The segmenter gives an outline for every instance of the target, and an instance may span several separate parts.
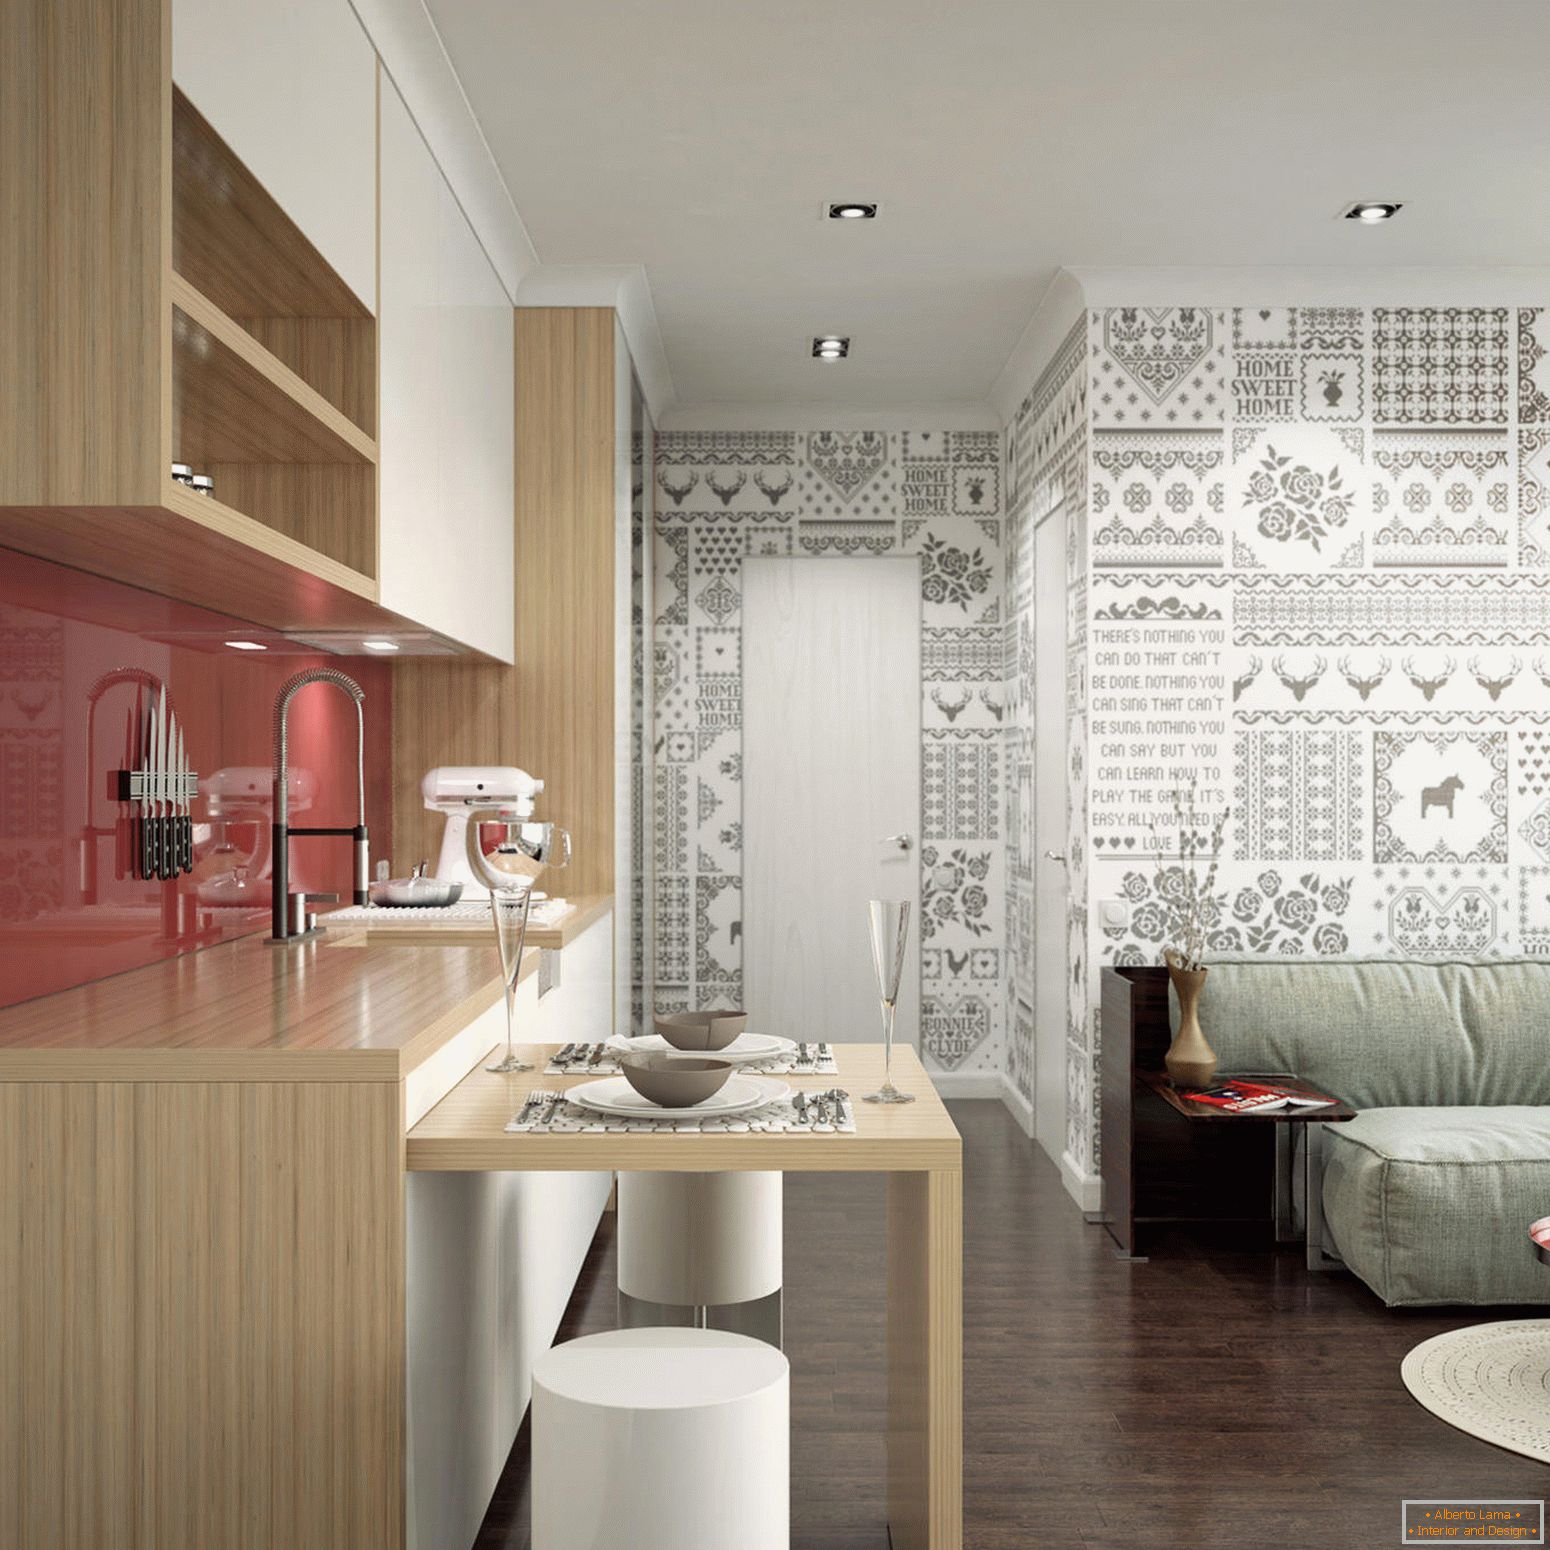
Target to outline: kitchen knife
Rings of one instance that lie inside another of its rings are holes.
[[[154,778],[156,809],[156,877],[164,881],[171,876],[169,848],[167,842],[167,808],[168,786],[167,777],[169,757],[166,692],[164,684],[160,692],[156,724],[155,773]]]
[[[139,802],[140,844],[140,861],[139,874],[143,880],[155,880],[155,831],[153,821],[152,782],[153,778],[155,706],[153,701],[145,713],[141,753],[138,766],[141,779],[141,794]]]
[[[183,795],[183,827],[184,833],[183,856],[184,861],[183,870],[187,873],[192,873],[194,866],[194,852],[192,806],[195,784],[191,769],[188,762],[183,732],[180,727],[179,740],[179,761],[184,784]]]
[[[114,873],[116,881],[121,881],[134,872],[136,862],[136,846],[139,838],[133,803],[120,802],[115,811],[114,834]],[[125,767],[131,770],[137,768],[139,759],[136,710],[132,708],[126,711]]]
[[[172,794],[172,855],[171,874],[175,877],[188,870],[185,864],[184,769],[183,731],[173,712],[170,722],[172,747],[171,770]]]

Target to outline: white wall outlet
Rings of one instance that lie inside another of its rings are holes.
[[[538,975],[538,997],[541,998],[560,984],[561,966],[561,954],[556,950],[544,947],[540,952]]]
[[[1100,918],[1103,927],[1120,929],[1128,927],[1130,920],[1130,907],[1128,902],[1123,900],[1107,900],[1100,903]]]

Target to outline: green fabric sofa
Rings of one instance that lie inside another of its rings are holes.
[[[1300,960],[1213,958],[1200,1019],[1224,1071],[1294,1072],[1348,1101],[1361,1112],[1350,1123],[1324,1126],[1322,1198],[1327,1248],[1390,1305],[1550,1303],[1550,1269],[1539,1263],[1526,1236],[1529,1222],[1550,1213],[1550,962],[1529,960]]]

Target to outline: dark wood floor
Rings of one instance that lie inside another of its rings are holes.
[[[969,1550],[1240,1550],[1261,1544],[1365,1548],[1395,1544],[1402,1496],[1547,1496],[1550,1470],[1457,1433],[1414,1404],[1399,1381],[1399,1360],[1412,1345],[1439,1331],[1523,1310],[1386,1310],[1354,1277],[1307,1274],[1296,1251],[1238,1248],[1183,1234],[1158,1244],[1149,1264],[1117,1263],[1101,1229],[1084,1224],[1050,1164],[995,1102],[952,1104],[965,1144],[965,1543]],[[883,1189],[875,1178],[794,1175],[786,1194],[787,1348],[793,1363],[793,1550],[884,1550]],[[526,1435],[519,1438],[476,1550],[523,1550],[527,1544]],[[613,1325],[613,1251],[605,1228],[569,1311],[562,1338]]]

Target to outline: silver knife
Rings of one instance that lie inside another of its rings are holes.
[[[181,873],[181,782],[180,778],[181,748],[181,730],[178,725],[175,711],[170,711],[168,719],[168,762],[166,776],[168,807],[166,850],[168,878],[175,878]]]
[[[177,779],[176,802],[176,821],[175,872],[184,873],[192,871],[192,840],[191,807],[188,792],[188,770],[183,726],[177,724],[175,766]]]
[[[167,774],[169,758],[168,735],[168,714],[165,685],[160,690],[156,730],[156,766],[154,780],[157,816],[156,820],[157,832],[156,848],[157,862],[157,877],[164,880],[171,875],[168,860],[166,809],[168,791]]]

